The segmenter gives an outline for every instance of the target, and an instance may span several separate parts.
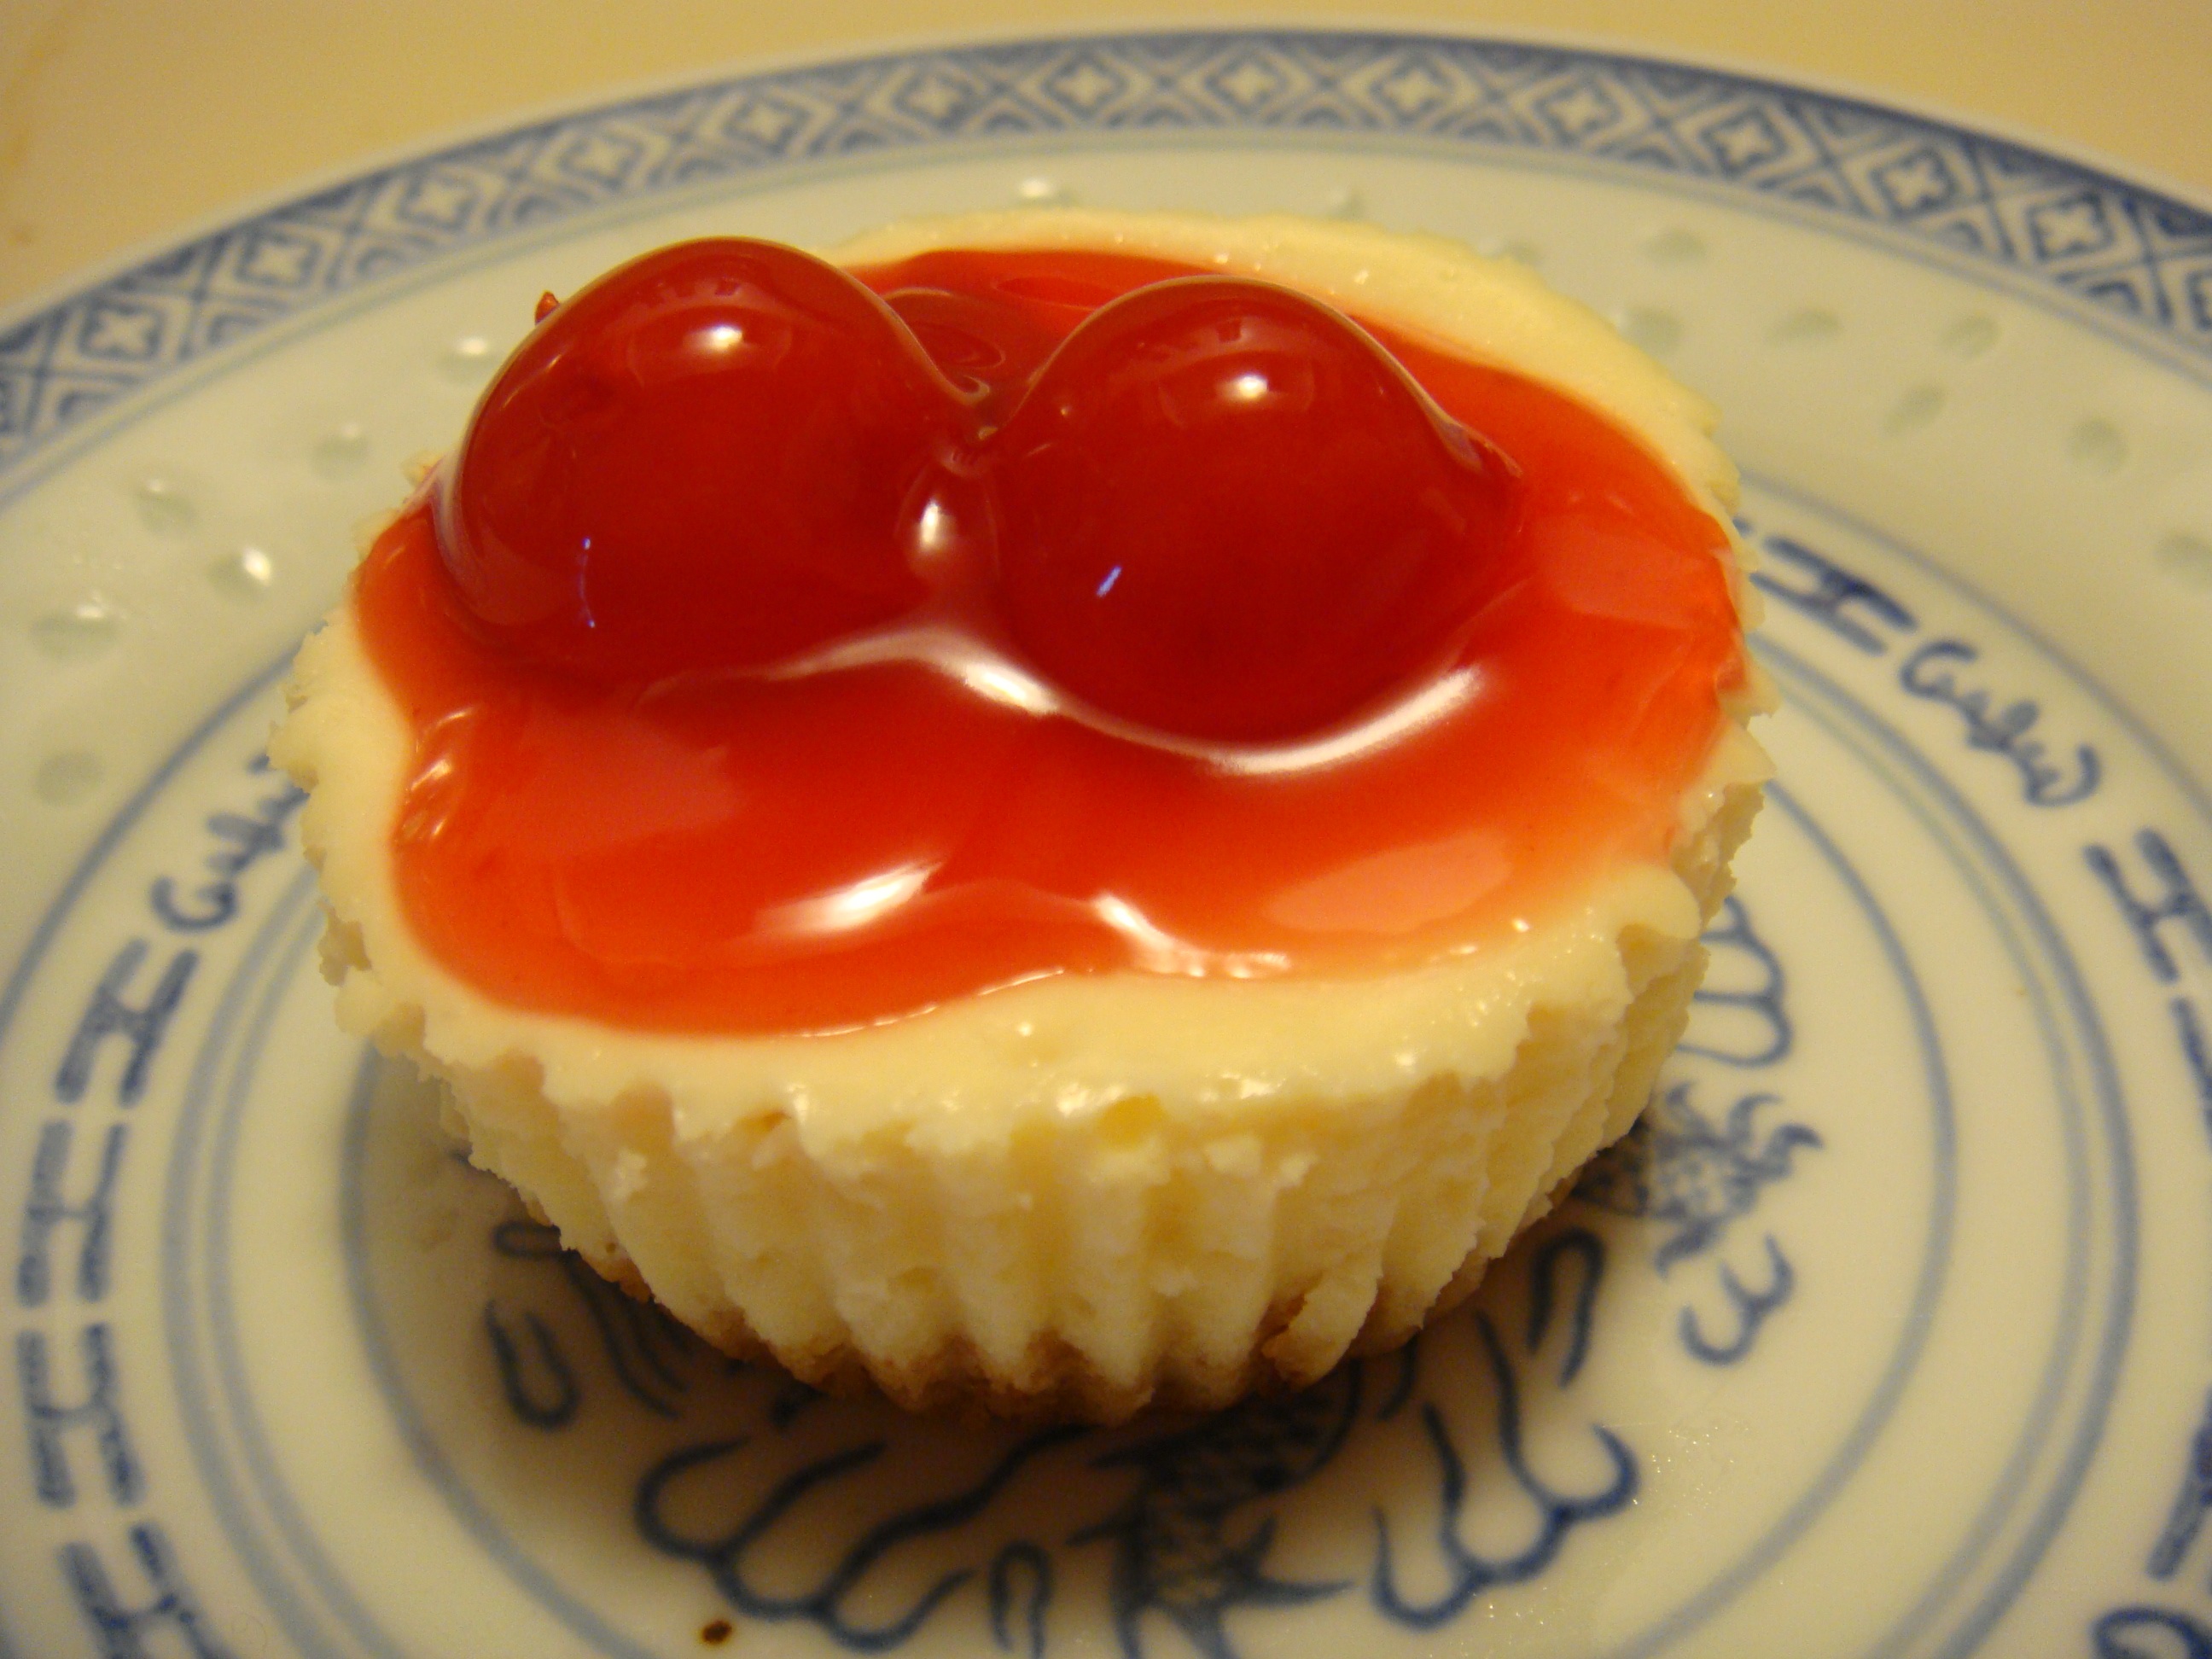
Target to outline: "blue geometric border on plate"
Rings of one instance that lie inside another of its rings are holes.
[[[868,153],[1083,135],[1269,133],[1414,140],[1475,150],[1535,151],[1628,171],[1650,171],[1887,232],[2062,296],[2212,361],[2212,213],[2099,170],[1944,123],[1856,100],[1697,66],[1559,46],[1395,33],[1272,30],[1140,33],[969,46],[786,69],[641,98],[542,121],[375,171],[200,237],[30,315],[0,336],[0,471],[107,403],[273,321],[467,243],[659,191]]]

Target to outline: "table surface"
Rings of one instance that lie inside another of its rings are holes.
[[[1347,21],[1475,32],[1535,32],[1725,62],[1791,78],[1814,79],[2052,142],[2212,200],[2212,123],[2203,119],[2203,91],[2212,74],[2212,5],[2191,0],[1414,0],[1389,8],[1228,0],[1182,10],[1078,0],[811,0],[805,6],[734,4],[724,0],[0,0],[0,309],[264,198],[460,129],[501,125],[530,111],[767,59],[801,58],[974,33],[1021,33],[1163,22]]]

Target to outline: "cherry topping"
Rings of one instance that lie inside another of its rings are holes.
[[[927,464],[902,555],[928,570],[927,634],[1007,648],[1012,587],[1039,673],[1160,726],[1238,734],[1335,718],[1371,683],[1398,696],[1423,672],[1468,665],[1483,689],[1389,740],[1255,777],[1201,746],[1127,740],[1085,720],[1042,718],[940,664],[861,653],[820,673],[706,673],[580,696],[509,649],[450,577],[429,502],[417,501],[378,538],[354,591],[365,640],[415,732],[415,772],[391,834],[396,884],[416,937],[454,972],[510,1005],[660,1031],[777,1033],[844,1030],[1054,973],[1352,974],[1427,963],[1583,893],[1592,873],[1665,857],[1744,665],[1721,528],[1638,441],[1563,393],[1410,340],[1382,337],[1437,405],[1486,436],[1476,449],[1375,363],[1364,336],[1255,289],[1219,315],[1129,307],[1077,341],[1088,300],[1195,272],[1127,255],[1062,251],[940,251],[859,273],[985,389],[943,477]],[[1345,464],[1358,538],[1322,535],[1267,504],[1372,428],[1390,441]],[[1116,495],[1197,488],[1221,523],[1152,558],[1144,513]],[[1283,702],[1319,680],[1335,691],[1261,721],[1206,677],[1206,651],[1243,652]],[[1140,575],[1158,608],[1214,630],[1135,671],[1116,665],[1151,625],[1117,609]],[[1405,526],[1373,493],[1378,476],[1429,489],[1442,474],[1446,537],[1432,512],[1381,556],[1367,550],[1366,522]],[[1100,481],[1055,451],[1078,417],[1150,472]],[[541,387],[538,489],[554,501],[569,408]],[[1040,335],[1069,345],[1015,422],[1029,449],[981,428],[1028,395]],[[1103,523],[1133,544],[1096,580],[1061,554]],[[1312,422],[1239,427],[1229,417],[1310,388]],[[641,500],[689,489],[680,441],[665,470],[635,462]],[[1330,659],[1356,601],[1377,622],[1345,634],[1369,658],[1371,682]],[[1391,605],[1426,585],[1443,617],[1427,629]],[[1034,468],[1060,467],[1091,493],[1044,499]],[[1003,483],[1030,529],[1012,546],[992,498]],[[596,385],[570,362],[550,391],[573,401]],[[562,303],[532,337],[558,337],[590,291]],[[1190,705],[1139,701],[1152,672]],[[659,603],[680,614],[693,597],[678,580]],[[527,564],[496,573],[531,592]],[[650,640],[631,659],[658,675]]]
[[[489,637],[525,658],[604,680],[641,683],[688,671],[758,667],[896,617],[921,602],[926,586],[908,560],[933,470],[966,441],[973,417],[897,316],[839,268],[781,245],[726,238],[672,246],[616,269],[550,311],[487,391],[443,486],[438,510],[441,550],[467,607]]]
[[[1509,534],[1516,493],[1510,464],[1444,417],[1382,349],[1341,314],[1293,292],[1240,278],[1194,276],[1143,288],[1097,311],[1048,360],[992,447],[1000,511],[1000,600],[1018,646],[1056,681],[1114,715],[1181,734],[1231,742],[1282,739],[1338,725],[1419,673],[1438,668],[1479,606],[1492,553]]]

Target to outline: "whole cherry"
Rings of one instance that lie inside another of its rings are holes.
[[[990,448],[1000,509],[1000,601],[1016,643],[1048,676],[1109,714],[1181,735],[1229,742],[1279,742],[1343,724],[1399,687],[1441,666],[1495,578],[1491,555],[1509,536],[1517,492],[1510,464],[1447,419],[1379,344],[1339,313],[1292,291],[1245,279],[1194,276],[1142,288],[1097,310],[1048,360]]]
[[[437,514],[441,552],[481,631],[521,658],[606,682],[646,682],[687,672],[757,668],[897,617],[920,603],[927,590],[909,555],[932,471],[969,441],[973,418],[965,402],[886,305],[843,270],[787,246],[721,238],[668,246],[617,268],[550,310],[489,386],[441,483]]]

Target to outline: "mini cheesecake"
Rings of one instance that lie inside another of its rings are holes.
[[[543,410],[588,408],[628,362],[592,320],[641,330],[678,315],[687,374],[706,349],[750,349],[746,317],[718,321],[683,263],[592,286],[551,311],[481,406],[464,446],[374,538],[346,600],[301,650],[271,757],[310,793],[301,831],[330,915],[323,959],[346,1028],[445,1085],[450,1126],[599,1270],[737,1355],[768,1353],[811,1383],[872,1382],[913,1406],[1117,1420],[1150,1404],[1207,1409],[1401,1341],[1472,1288],[1583,1164],[1628,1129],[1677,1037],[1768,766],[1743,722],[1766,705],[1711,410],[1609,329],[1517,267],[1451,245],[1336,222],[1057,210],[991,214],[890,227],[846,246],[811,315],[897,319],[896,352],[836,368],[864,430],[806,436],[806,410],[730,417],[826,459],[775,463],[842,516],[699,563],[685,529],[723,509],[690,490],[722,439],[619,422],[549,461]],[[638,502],[640,562],[661,559],[681,591],[659,597],[611,567],[603,583],[572,547],[618,539],[585,532]],[[1260,404],[1316,385],[1353,412],[1246,431],[1236,410],[1187,415],[1190,387]],[[1281,501],[1182,510],[1214,473]],[[1223,551],[1161,538],[1225,522],[1252,544]],[[654,541],[653,514],[696,500],[703,516]],[[1397,428],[1410,436],[1359,451],[1342,434]],[[649,421],[684,421],[690,404],[653,404]]]

